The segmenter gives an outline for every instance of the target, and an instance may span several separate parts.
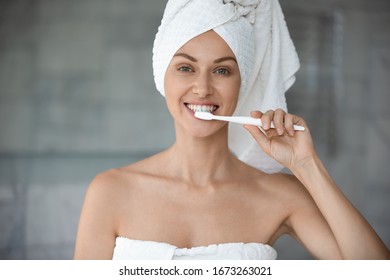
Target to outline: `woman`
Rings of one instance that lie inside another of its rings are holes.
[[[309,129],[303,119],[285,112],[284,93],[291,84],[297,66],[295,50],[288,39],[279,5],[275,0],[254,1],[178,0],[168,2],[155,42],[153,63],[157,88],[164,95],[176,128],[176,141],[169,149],[132,165],[108,171],[97,176],[92,182],[87,192],[80,220],[75,252],[75,259],[275,259],[277,254],[271,246],[282,234],[289,234],[301,243],[317,259],[389,259],[389,251],[372,228],[341,192],[328,174],[314,149]],[[240,113],[254,105],[264,112],[252,111],[251,116],[262,120],[265,135],[257,126],[244,125],[254,140],[250,142],[223,122],[201,120],[194,117],[194,111],[207,111],[217,115],[229,115]],[[278,168],[278,163],[290,169],[293,175],[271,172]],[[305,126],[306,131],[293,131],[294,124]],[[261,161],[259,151],[271,156]],[[290,66],[279,70],[291,56]],[[272,121],[276,128],[269,128]],[[257,143],[254,151],[252,143]]]

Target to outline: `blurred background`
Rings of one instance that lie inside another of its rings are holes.
[[[0,0],[0,259],[71,259],[81,207],[88,184],[96,174],[110,168],[126,165],[169,147],[174,141],[173,124],[162,97],[158,94],[154,86],[151,62],[152,44],[167,1],[136,0]],[[390,0],[280,0],[289,28],[301,59],[302,66],[297,76],[297,81],[287,95],[290,112],[304,116],[312,130],[317,148],[330,172],[343,191],[368,220],[389,247],[390,243],[390,30]],[[283,237],[275,245],[281,259],[311,259],[300,245],[289,237]]]

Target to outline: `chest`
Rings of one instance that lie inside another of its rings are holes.
[[[231,242],[255,242],[268,243],[271,237],[277,230],[285,217],[281,206],[270,203],[268,199],[251,192],[238,192],[230,190],[226,192],[218,192],[210,194],[198,193],[155,193],[145,194],[132,201],[122,217],[120,225],[120,235],[142,240],[149,240],[162,241],[182,247],[188,247]]]

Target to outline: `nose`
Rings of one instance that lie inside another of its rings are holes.
[[[200,98],[204,98],[211,94],[212,94],[213,90],[211,78],[208,74],[204,73],[199,73],[195,79],[193,85],[193,89],[192,87],[193,92],[199,96]]]

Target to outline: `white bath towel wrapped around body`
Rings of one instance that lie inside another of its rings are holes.
[[[164,96],[164,78],[166,70],[174,54],[187,42],[193,38],[209,30],[213,30],[224,39],[236,56],[241,76],[241,85],[238,103],[234,115],[249,115],[251,111],[258,110],[264,111],[280,108],[287,110],[285,93],[295,81],[295,74],[299,67],[299,60],[291,38],[278,0],[170,0],[167,4],[153,47],[153,69],[156,86],[160,93]],[[268,173],[278,172],[282,169],[281,165],[262,151],[249,133],[242,133],[242,127],[237,125],[229,125],[229,146],[239,159],[256,168]]]

